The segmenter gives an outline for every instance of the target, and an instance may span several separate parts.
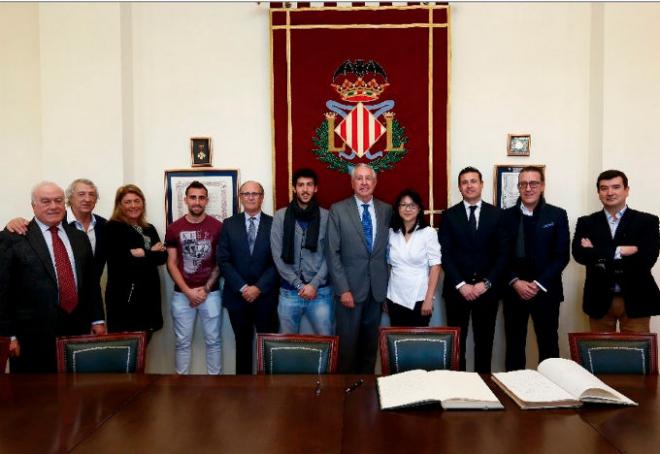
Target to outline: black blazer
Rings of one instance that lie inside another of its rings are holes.
[[[130,253],[131,249],[144,248],[144,239],[130,224],[111,220],[106,224],[108,263],[107,283],[105,297],[108,319],[108,328],[109,332],[132,331],[155,331],[161,329],[163,324],[160,280],[158,267],[167,261],[167,251],[153,251],[145,249],[145,257],[135,257]],[[161,240],[153,225],[149,224],[143,230],[144,235],[150,238],[152,247]]]
[[[439,229],[439,240],[441,245],[442,259],[442,266],[445,273],[443,288],[443,295],[447,297],[462,298],[455,286],[461,282],[472,283],[476,280],[488,279],[494,287],[483,295],[492,299],[497,299],[506,265],[507,239],[505,232],[502,228],[501,220],[502,212],[499,208],[482,201],[477,232],[472,234],[468,223],[468,219],[463,201],[446,210],[443,214]]]
[[[526,268],[525,272],[532,275],[534,280],[538,281],[548,292],[548,297],[557,301],[564,301],[562,278],[562,273],[570,259],[570,237],[567,214],[564,209],[548,204],[542,198],[535,210],[534,215],[538,217],[532,240],[532,250],[530,256],[531,270]],[[520,276],[516,265],[515,254],[519,225],[522,214],[519,199],[516,205],[504,211],[503,218],[503,224],[510,237],[509,248],[509,264],[506,274],[506,283]]]
[[[258,299],[253,303],[266,304],[275,308],[277,304],[277,291],[279,287],[279,276],[275,268],[271,253],[270,240],[273,217],[261,212],[254,248],[251,255],[249,250],[244,213],[238,213],[224,221],[217,249],[217,262],[225,279],[223,291],[223,305],[229,309],[236,309],[247,302],[242,298],[240,290],[244,285],[256,285],[262,292]]]
[[[95,276],[92,250],[86,234],[63,222],[63,227],[67,235],[73,251],[79,303],[71,314],[73,330],[62,332],[57,327],[57,309],[59,298],[55,268],[42,233],[34,218],[28,225],[28,230],[26,236],[10,233],[6,230],[0,233],[0,336],[14,336],[20,337],[36,334],[53,337],[65,334],[82,334],[89,333],[92,321],[105,320],[98,278]]]
[[[99,280],[103,272],[107,261],[106,228],[105,228],[107,221],[105,218],[96,214],[93,214],[96,220],[95,230],[96,240],[96,246],[93,252],[95,266]],[[68,215],[65,215],[66,222],[75,227],[73,219],[68,219]]]
[[[612,299],[614,285],[617,281],[624,296],[627,315],[633,317],[644,317],[660,314],[660,292],[650,270],[658,259],[659,249],[659,220],[657,216],[627,208],[623,215],[612,239],[608,221],[603,210],[578,218],[576,230],[572,245],[573,256],[577,262],[586,266],[586,278],[584,288],[583,309],[590,317],[601,318],[608,312]],[[638,247],[638,253],[614,261],[615,248],[621,245],[632,245]],[[589,238],[594,248],[582,248],[581,238]]]

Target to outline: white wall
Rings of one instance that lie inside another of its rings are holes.
[[[1,4],[0,10],[0,187],[4,195],[0,204],[0,223],[4,223],[11,215],[27,215],[32,212],[29,207],[30,199],[29,193],[35,182],[42,178],[41,169],[42,156],[41,147],[41,110],[40,83],[38,6],[34,4]]]
[[[50,178],[64,185],[77,176],[91,177],[100,186],[99,214],[110,215],[115,188],[124,183],[135,182],[146,192],[149,219],[164,235],[163,169],[189,168],[188,139],[195,135],[213,136],[215,167],[240,169],[241,180],[256,179],[272,187],[270,79],[270,55],[267,7],[254,4],[180,3],[58,4],[0,4],[0,190],[6,195],[0,207],[0,224],[17,215],[29,216],[29,188],[40,179]],[[660,52],[660,4],[452,4],[450,112],[450,204],[460,200],[454,181],[459,170],[468,164],[480,167],[487,182],[483,198],[491,201],[493,164],[536,163],[547,165],[547,201],[567,209],[572,231],[577,217],[599,207],[592,180],[603,167],[619,167],[631,177],[631,206],[658,213],[658,205],[648,184],[659,162],[654,122],[660,108],[659,64],[656,57]],[[564,274],[566,301],[562,307],[560,325],[562,354],[568,355],[565,332],[588,328],[580,307],[583,268],[571,261]],[[173,372],[173,341],[167,301],[162,304],[167,324],[152,340],[149,351],[148,371]],[[505,143],[508,132],[532,133],[532,157],[506,158]],[[227,316],[224,323],[224,369],[233,373],[233,340]],[[204,346],[197,331],[193,369],[203,373]],[[503,368],[503,334],[499,317],[494,367]],[[163,270],[163,294],[171,293],[171,281]],[[528,355],[532,366],[537,358],[531,341]],[[272,199],[266,196],[265,211],[272,211]],[[434,322],[443,320],[437,313]]]
[[[656,214],[660,213],[660,204],[654,182],[660,165],[660,136],[658,132],[658,120],[660,116],[660,42],[660,5],[656,3],[628,5],[613,3],[605,7],[604,22],[605,33],[603,83],[603,167],[624,169],[630,181],[629,206]],[[653,317],[652,330],[660,333],[660,317]],[[653,270],[656,281],[660,283],[660,263],[656,262]]]

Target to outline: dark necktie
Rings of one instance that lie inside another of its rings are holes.
[[[368,204],[362,204],[363,209],[361,221],[362,221],[362,225],[365,238],[367,244],[367,248],[370,253],[372,252],[373,244],[373,229],[371,217],[368,210],[369,206]]]
[[[255,225],[256,218],[252,216],[252,217],[249,218],[248,235],[248,241],[250,253],[252,255],[253,251],[256,239],[256,223]]]
[[[69,314],[77,307],[78,299],[75,280],[71,263],[65,246],[62,240],[59,236],[57,226],[53,226],[48,229],[51,233],[53,250],[55,261],[58,284],[60,307]]]
[[[468,221],[469,227],[470,225],[471,232],[475,233],[477,230],[477,224],[475,212],[477,208],[477,205],[473,205],[469,206],[469,208],[470,212]]]

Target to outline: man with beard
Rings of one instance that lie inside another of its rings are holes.
[[[222,307],[218,280],[220,272],[216,260],[216,249],[223,223],[206,214],[205,209],[208,202],[208,192],[206,187],[198,181],[193,181],[186,189],[184,201],[188,208],[188,213],[167,227],[165,240],[168,254],[167,267],[170,274],[175,283],[174,293],[171,302],[171,311],[176,339],[176,353],[175,360],[177,374],[189,374],[193,334],[196,315],[200,316],[205,335],[207,371],[209,375],[218,375],[221,371],[221,339]]]
[[[282,279],[280,287],[278,310],[281,332],[298,334],[301,320],[304,314],[311,324],[315,333],[321,335],[331,335],[334,330],[334,313],[332,291],[328,281],[328,271],[325,256],[325,240],[328,217],[328,210],[318,207],[315,196],[318,189],[318,177],[312,169],[302,168],[293,173],[292,181],[294,198],[288,206],[277,211],[274,217],[271,232],[271,248],[274,262]]]

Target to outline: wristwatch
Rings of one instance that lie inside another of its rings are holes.
[[[491,281],[487,279],[483,279],[483,282],[487,291],[488,290],[492,287],[492,285]]]

